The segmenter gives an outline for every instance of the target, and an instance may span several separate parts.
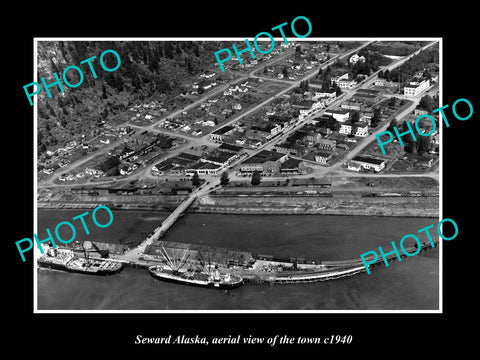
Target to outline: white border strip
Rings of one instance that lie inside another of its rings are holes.
[[[218,313],[263,314],[268,313],[275,314],[279,313],[284,314],[343,313],[397,313],[402,314],[411,313],[416,314],[420,313],[433,314],[443,313],[443,248],[441,239],[439,237],[439,310],[433,310],[267,310],[150,310],[39,310],[37,301],[38,297],[37,288],[38,283],[36,258],[40,253],[38,248],[34,246],[33,270],[34,274],[34,313],[44,313],[48,314],[55,313],[81,314],[90,313],[119,313],[123,314],[164,313],[170,314],[187,313]],[[187,37],[143,38],[137,37],[99,38],[83,37],[76,38],[60,37],[49,37],[47,38],[34,38],[34,81],[37,82],[37,57],[39,41],[243,41],[247,39],[253,42],[253,37],[249,38],[241,37],[219,37],[209,38]],[[381,41],[439,41],[439,104],[443,107],[443,38],[438,37],[350,37],[320,38],[316,37],[296,38],[287,37],[288,41],[296,42],[301,41],[366,41],[370,40]],[[439,222],[443,217],[443,184],[442,180],[443,170],[443,122],[439,120],[440,126],[440,142],[439,189],[440,206],[439,211]],[[37,171],[37,97],[34,97],[34,175]],[[34,183],[34,229],[37,234],[37,179],[35,176]],[[259,38],[260,41],[267,41],[270,39]],[[275,37],[275,41],[284,39]]]

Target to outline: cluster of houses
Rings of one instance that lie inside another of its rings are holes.
[[[95,178],[97,178],[105,176],[105,174],[103,171],[96,169],[87,167],[82,171],[76,174],[77,175],[71,174],[63,174],[58,177],[58,180],[62,182],[69,181],[74,181],[76,177],[77,178],[84,178],[86,174],[87,175],[92,176]]]
[[[210,73],[208,74],[201,74],[198,76],[202,79],[198,82],[194,82],[192,85],[192,89],[191,94],[195,95],[199,93],[198,91],[200,88],[205,91],[210,89],[216,86],[217,84],[217,80],[213,79],[216,75],[216,73]]]
[[[301,121],[329,105],[336,97],[336,92],[333,90],[327,92],[313,91],[306,91],[303,93],[297,93],[285,94],[274,100],[271,104],[260,111],[254,116],[247,118],[244,123],[239,122],[219,128],[210,134],[210,140],[219,143],[226,143],[253,148],[257,148],[276,137],[280,135],[286,130],[295,126]]]

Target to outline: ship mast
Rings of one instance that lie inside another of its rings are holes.
[[[170,249],[173,253],[171,257],[162,244],[160,253],[165,261],[173,271],[173,272],[177,273],[184,267],[187,262],[189,258],[188,249]]]

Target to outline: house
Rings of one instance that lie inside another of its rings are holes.
[[[242,109],[242,107],[240,103],[234,103],[232,107],[233,110],[237,110],[238,111]]]
[[[360,61],[361,63],[365,62],[365,57],[363,56],[359,56],[358,54],[354,54],[349,58],[349,62],[352,64],[355,64]]]
[[[208,126],[213,127],[215,126],[215,122],[211,120],[207,120],[207,121],[202,122],[202,126]]]
[[[355,156],[347,165],[348,169],[356,171],[358,171],[362,169],[369,170],[373,170],[376,172],[380,172],[385,166],[385,160],[367,157],[365,156]]]
[[[216,130],[210,134],[210,139],[213,141],[219,142],[223,142],[225,136],[226,136],[232,133],[236,129],[232,126],[228,125],[226,126],[225,126]]]
[[[368,125],[366,122],[360,121],[362,122],[358,122],[355,126],[355,132],[354,134],[355,136],[364,137],[368,136]]]
[[[315,161],[321,164],[326,165],[331,158],[333,157],[333,153],[332,152],[320,151],[315,154]]]
[[[233,110],[228,108],[226,108],[222,110],[221,113],[223,115],[226,117],[228,117],[232,115],[233,114]]]

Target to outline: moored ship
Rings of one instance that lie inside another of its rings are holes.
[[[204,261],[202,256],[199,252],[200,260],[200,267],[194,266],[188,262],[189,255],[187,250],[180,250],[174,251],[170,255],[162,245],[160,253],[163,258],[165,264],[149,266],[148,270],[153,277],[166,281],[190,285],[222,289],[231,289],[239,287],[243,284],[243,278],[239,275],[227,273],[220,273],[217,267],[209,262]]]
[[[123,264],[120,262],[104,259],[91,259],[86,257],[84,258],[77,256],[72,250],[57,248],[49,248],[46,252],[37,259],[37,262],[40,267],[71,272],[96,275],[109,275],[114,274],[122,270]]]

